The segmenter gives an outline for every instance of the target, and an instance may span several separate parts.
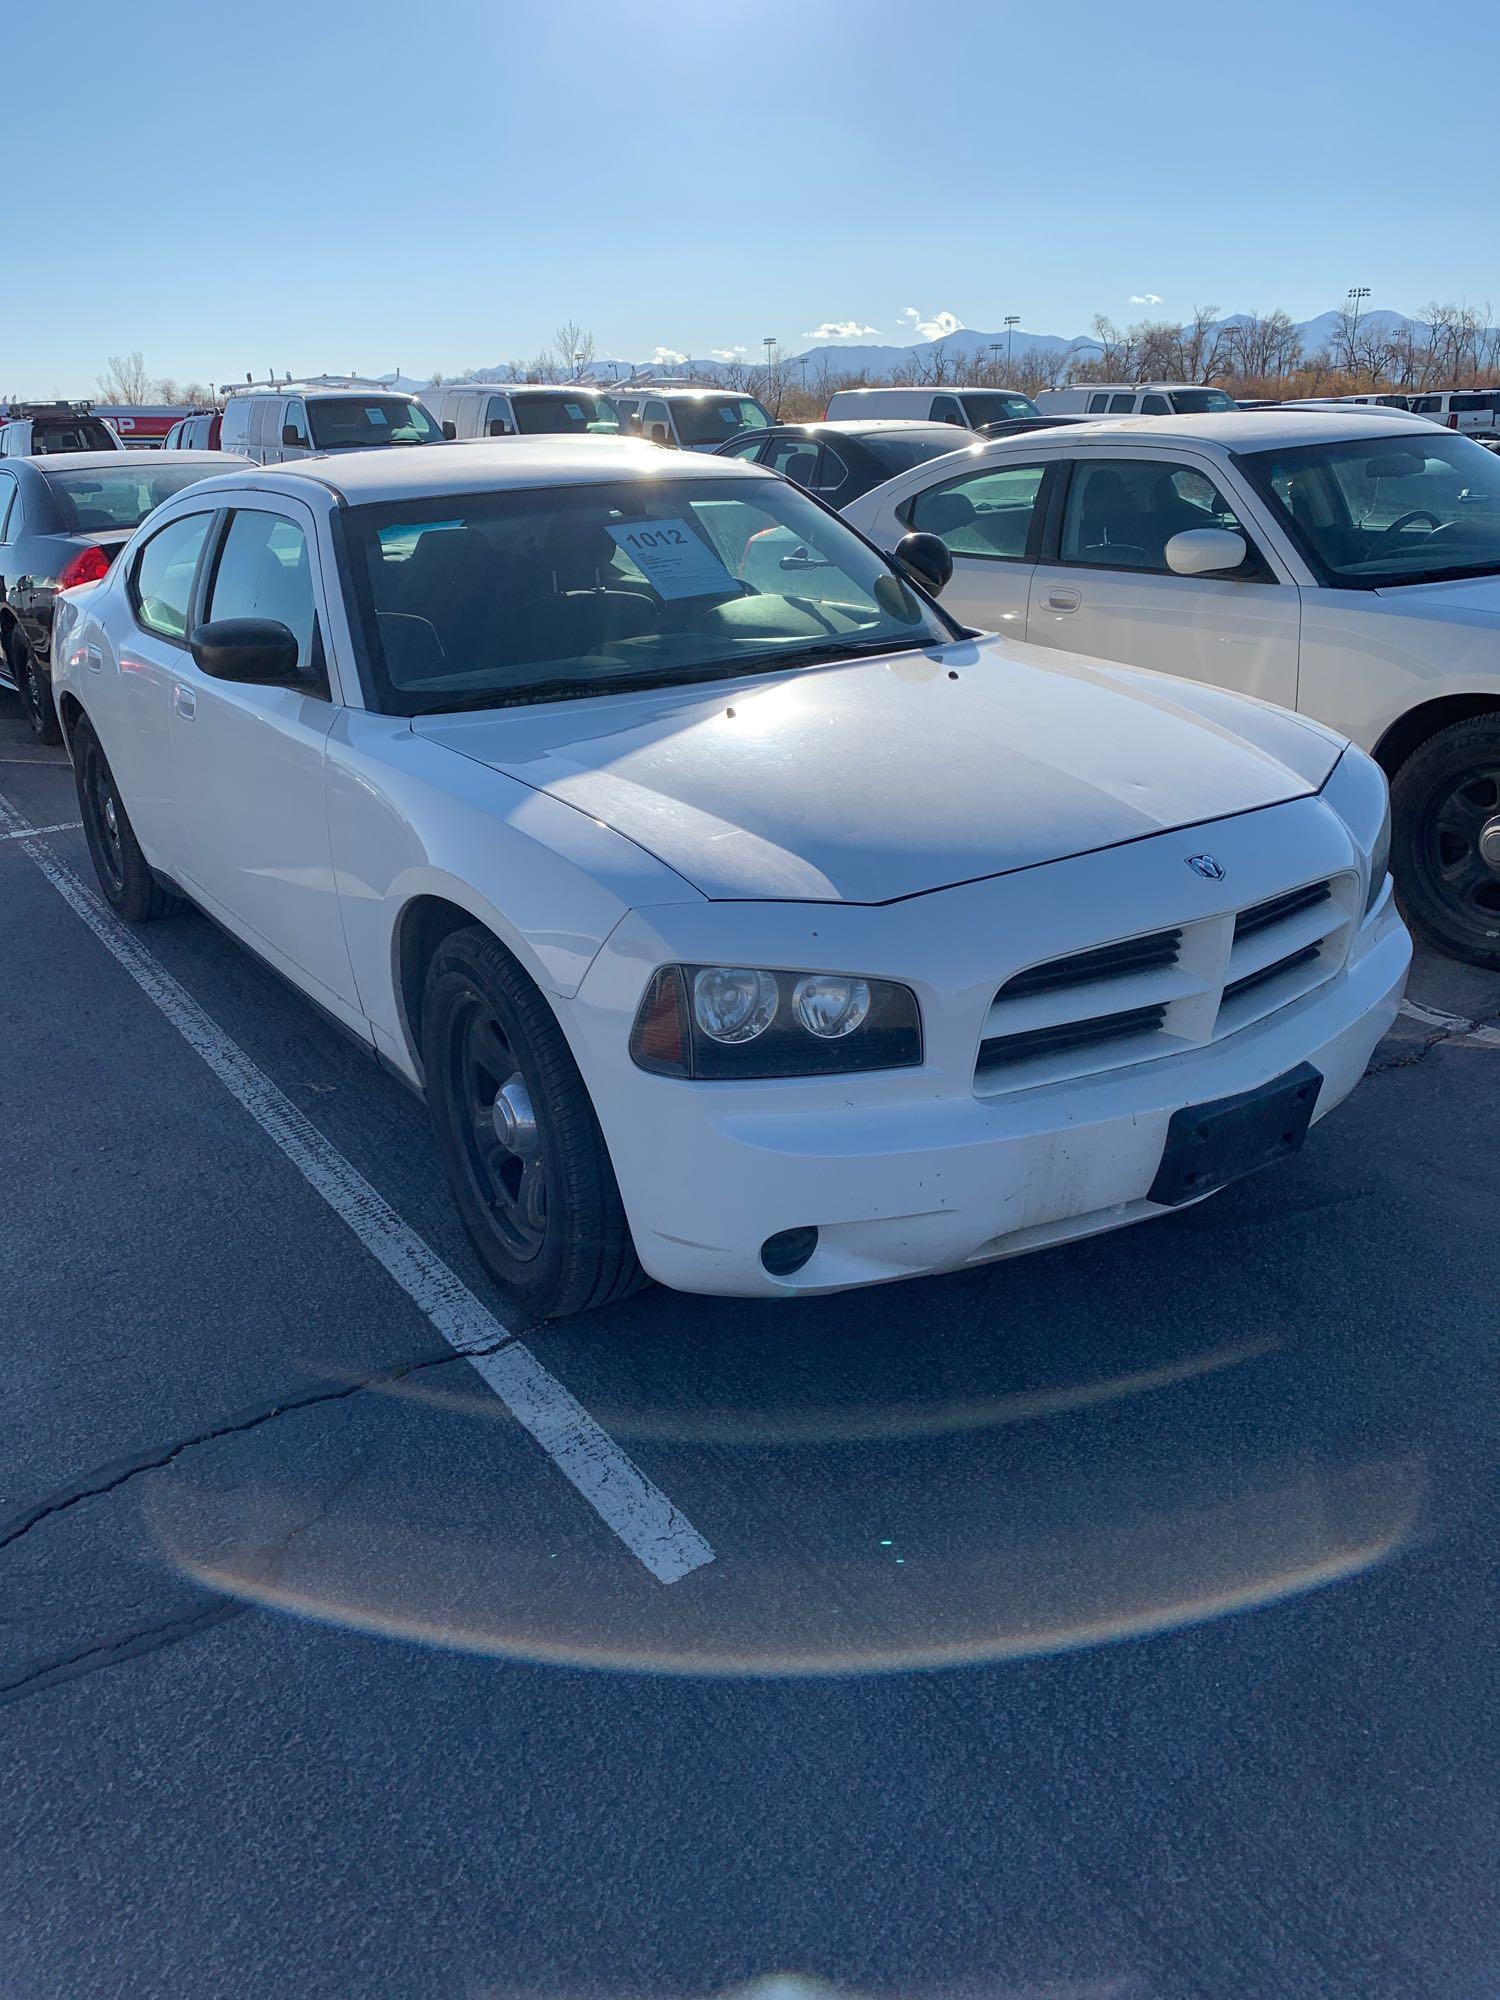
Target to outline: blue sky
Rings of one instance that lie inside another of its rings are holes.
[[[1161,7],[1124,28],[1118,6],[843,0],[653,0],[653,4],[284,4],[14,0],[7,17],[7,306],[0,321],[0,393],[86,393],[109,354],[140,348],[152,373],[217,380],[268,369],[448,372],[531,354],[569,316],[591,329],[603,354],[750,349],[771,333],[799,350],[820,325],[876,328],[860,338],[909,341],[914,318],[994,328],[1012,311],[1033,331],[1081,333],[1098,310],[1117,318],[1284,307],[1301,320],[1368,283],[1374,304],[1413,312],[1432,298],[1485,304],[1494,276],[1500,121],[1456,83],[1496,73],[1500,16],[1475,4],[1446,9],[1431,40],[1408,6]]]

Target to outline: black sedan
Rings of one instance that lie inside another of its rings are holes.
[[[9,458],[0,464],[0,685],[14,688],[33,731],[44,744],[60,740],[51,692],[50,643],[53,603],[58,591],[101,579],[132,532],[157,505],[190,484],[243,462],[221,452],[182,452],[165,463],[155,454],[98,451]]]
[[[719,448],[717,455],[747,459],[777,471],[838,510],[872,488],[929,459],[960,450],[979,441],[974,433],[944,421],[872,420],[833,420],[796,425],[780,425],[744,434]]]

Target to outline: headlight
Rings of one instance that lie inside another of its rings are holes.
[[[1349,744],[1325,783],[1322,796],[1346,826],[1367,867],[1366,892],[1361,920],[1368,915],[1382,891],[1389,865],[1391,835],[1389,789],[1383,771],[1369,755]]]
[[[1392,829],[1390,803],[1387,795],[1384,816],[1371,853],[1369,879],[1363,915],[1368,916],[1383,888],[1389,868]]]
[[[700,1080],[727,1080],[802,1076],[914,1066],[923,1060],[920,1015],[915,995],[902,984],[848,975],[743,968],[669,965],[654,972],[639,1008],[630,1039],[630,1054],[638,1066],[657,1074]]]

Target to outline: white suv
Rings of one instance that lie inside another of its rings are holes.
[[[1477,445],[1402,412],[1302,410],[1100,423],[989,444],[897,477],[848,505],[846,517],[886,548],[911,528],[938,534],[953,555],[954,575],[945,601],[973,627],[1166,672],[1277,703],[1335,727],[1374,755],[1391,778],[1395,811],[1395,876],[1410,918],[1437,947],[1485,966],[1500,966],[1500,461]]]
[[[377,384],[356,387],[308,382],[228,387],[220,427],[220,448],[268,465],[318,453],[442,442],[440,425],[421,402]]]
[[[589,438],[366,454],[209,479],[156,510],[101,584],[63,599],[54,685],[102,894],[129,921],[165,915],[185,892],[424,1091],[457,1205],[490,1272],[530,1312],[556,1315],[620,1295],[642,1272],[687,1290],[775,1297],[954,1268],[1165,1213],[1285,1154],[1354,1087],[1401,1000],[1411,950],[1385,875],[1386,786],[1373,762],[1326,729],[1230,696],[963,633],[911,579],[942,586],[943,548],[915,535],[889,561],[789,480],[742,463]],[[754,569],[764,536],[792,552]]]

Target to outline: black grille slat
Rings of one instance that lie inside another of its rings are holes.
[[[1174,929],[1127,939],[1103,947],[1093,948],[1035,966],[1015,976],[1000,989],[996,999],[1007,1001],[1095,980],[1126,976],[1173,966],[1180,957],[1181,929]]]
[[[1227,1003],[1282,974],[1319,957],[1321,946],[1310,944],[1256,971],[1226,985],[1223,994],[1223,1003]]]
[[[1135,1035],[1155,1031],[1163,1025],[1166,1012],[1165,1002],[1117,1013],[989,1038],[981,1043],[977,1067],[979,1074],[1037,1055],[1069,1053]]]
[[[1240,912],[1236,920],[1234,937],[1236,943],[1268,927],[1316,906],[1330,898],[1331,887],[1327,880],[1281,894]]]

